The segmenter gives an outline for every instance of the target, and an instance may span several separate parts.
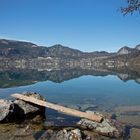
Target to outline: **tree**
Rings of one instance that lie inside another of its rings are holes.
[[[127,6],[125,7],[121,7],[121,13],[122,11],[123,15],[126,15],[130,13],[131,14],[133,14],[135,12],[140,12],[140,0],[127,0]]]

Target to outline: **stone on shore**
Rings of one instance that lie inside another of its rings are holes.
[[[54,131],[50,129],[48,130],[43,134],[39,140],[48,140],[46,139],[51,140],[83,140],[82,137],[81,130],[77,129],[71,129],[73,130],[69,129],[65,129],[57,131]]]
[[[43,107],[38,105],[32,104],[34,103],[29,103],[19,99],[17,99],[14,101],[14,105],[15,104],[19,107],[17,111],[18,111],[18,114],[16,114],[20,117],[25,117],[25,116],[27,117],[31,115],[40,113],[45,114],[45,107]],[[24,95],[36,98],[37,99],[45,101],[43,100],[45,100],[40,94],[31,92],[26,92],[28,93],[23,93]]]
[[[5,121],[6,121],[12,116],[14,108],[14,105],[12,101],[3,99],[0,99],[0,122]]]
[[[0,122],[9,122],[14,120],[25,119],[27,117],[34,116],[39,114],[43,116],[45,116],[45,107],[44,107],[37,105],[17,99],[13,101],[10,100],[0,99]],[[29,96],[31,96],[37,99],[44,100],[45,100],[40,94],[29,92],[31,93],[26,92],[28,93],[24,93],[24,95]]]
[[[78,127],[79,125],[79,127],[84,129],[93,131],[98,133],[102,135],[114,138],[118,138],[122,136],[123,134],[123,128],[116,120],[104,118],[102,122],[100,123],[85,119],[81,119],[77,124]],[[95,112],[92,113],[94,114],[97,112],[93,113]]]
[[[80,130],[82,129],[67,127],[69,128],[58,129],[60,130],[52,129],[47,129],[39,139],[40,140],[116,140],[116,138],[112,139],[114,138],[110,138],[105,136],[99,135],[99,134],[92,131],[86,130]]]

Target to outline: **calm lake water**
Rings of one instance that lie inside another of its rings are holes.
[[[113,114],[114,118],[126,126],[126,131],[124,137],[129,137],[130,129],[134,128],[140,128],[140,75],[136,73],[127,74],[123,73],[115,73],[113,72],[109,73],[97,71],[85,70],[80,71],[76,69],[72,70],[56,71],[39,71],[25,70],[5,71],[0,72],[0,98],[12,99],[11,94],[16,92],[20,93],[25,92],[36,92],[41,94],[48,101],[54,103],[60,104],[68,107],[73,108],[84,111],[88,110],[97,111],[104,113]],[[1,129],[0,133],[4,139],[10,138],[14,134],[18,133],[19,128],[25,130],[29,125],[35,131],[33,135],[32,131],[30,136],[35,138],[39,133],[39,137],[45,129],[44,128],[48,128],[49,126],[58,127],[68,127],[76,125],[80,118],[78,118],[67,115],[62,114],[50,109],[46,109],[46,119],[41,121],[40,123],[36,123],[26,119],[23,123],[19,124],[9,124],[6,126],[0,125]],[[131,105],[134,109],[129,112],[125,112],[124,107],[128,111]],[[135,135],[139,135],[139,131],[138,133]],[[101,140],[103,138],[99,136]]]
[[[0,88],[0,98],[10,98],[10,94],[17,92],[19,92],[30,91],[39,93],[44,96],[47,100],[47,101],[56,103],[60,104],[74,108],[82,107],[86,109],[86,108],[90,107],[96,109],[104,111],[112,112],[116,107],[123,106],[129,106],[140,105],[140,84],[139,84],[132,80],[125,82],[121,80],[116,76],[111,75],[109,76],[81,76],[81,77],[69,80],[59,83],[57,83],[49,81],[37,82],[34,84],[29,85],[25,86],[21,86],[8,88]]]

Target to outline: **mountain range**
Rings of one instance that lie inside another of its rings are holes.
[[[59,44],[51,46],[52,47],[39,46],[33,43],[29,42],[10,40],[4,39],[0,39],[0,67],[8,66],[9,67],[13,66],[17,67],[17,63],[18,63],[18,67],[21,67],[20,64],[24,65],[25,68],[31,67],[32,68],[39,67],[42,69],[47,68],[51,69],[56,68],[54,69],[71,68],[75,68],[79,67],[84,69],[86,68],[97,67],[95,68],[100,67],[110,69],[118,69],[118,70],[124,67],[131,68],[140,69],[140,45],[135,46],[137,47],[131,48],[125,46],[119,49],[118,52],[110,53],[104,51],[98,52],[99,51],[89,52],[83,52],[79,50],[70,48]]]
[[[114,53],[109,53],[104,51],[98,52],[99,51],[89,52],[83,52],[79,50],[70,48],[65,46],[63,46],[59,44],[54,45],[50,47],[40,46],[39,46],[35,44],[30,42],[18,41],[14,40],[0,39],[0,57],[9,57],[24,58],[28,58],[45,57],[55,57],[69,59],[67,58],[77,59],[83,57],[81,58],[88,57],[96,57],[105,56],[120,55],[128,54],[132,53],[136,53],[140,52],[140,45],[138,45],[134,48],[130,48],[126,46],[121,48],[118,52]]]

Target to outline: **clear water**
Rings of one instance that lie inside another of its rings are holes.
[[[90,106],[94,105],[98,106],[99,109],[107,111],[113,111],[115,107],[119,106],[123,106],[140,105],[140,84],[139,84],[132,80],[126,81],[128,82],[121,81],[118,77],[110,75],[111,76],[100,77],[102,76],[82,76],[78,78],[73,79],[59,83],[52,82],[50,81],[38,82],[34,84],[26,86],[22,86],[9,88],[0,88],[0,98],[10,98],[10,94],[17,92],[19,92],[30,91],[39,93],[45,97],[49,102],[52,102],[65,105],[74,108],[76,108],[76,106],[82,106],[87,104]]]

